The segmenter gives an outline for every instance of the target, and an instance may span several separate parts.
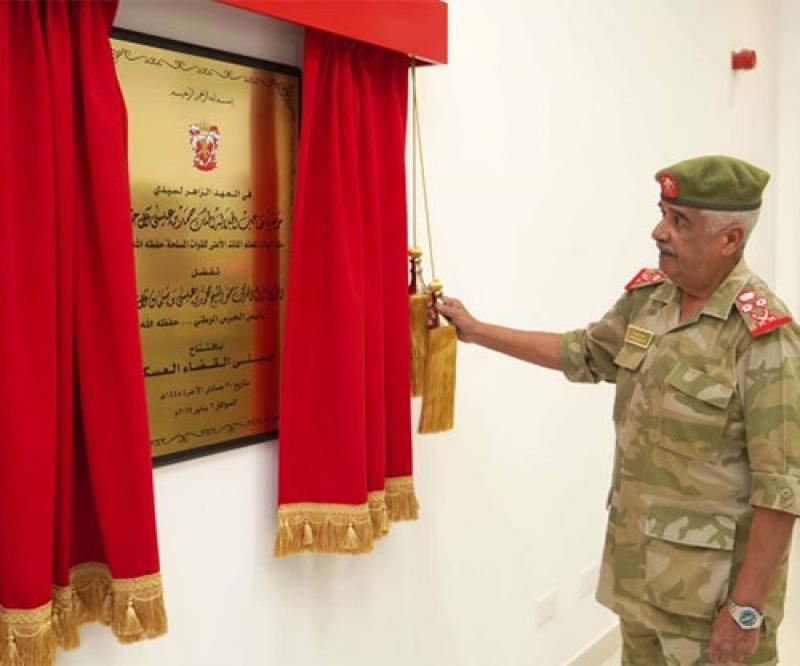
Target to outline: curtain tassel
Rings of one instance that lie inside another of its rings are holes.
[[[73,608],[66,608],[56,605],[53,610],[51,621],[52,632],[59,645],[66,650],[74,649],[80,643],[75,614]]]
[[[412,194],[412,221],[414,246],[417,238],[416,193],[416,168],[418,152],[432,278],[427,290],[432,307],[433,320],[428,326],[424,362],[422,394],[423,402],[418,432],[422,434],[435,433],[451,430],[454,424],[455,379],[457,339],[457,329],[438,313],[437,306],[442,294],[442,285],[436,278],[432,230],[428,197],[416,85],[416,60],[411,60],[413,113],[412,118],[413,181]],[[422,315],[428,324],[427,301]]]
[[[436,304],[441,297],[442,285],[437,281],[432,281],[429,287],[431,301],[433,305],[435,320],[428,334],[428,351],[425,368],[425,383],[419,429],[419,434],[426,434],[444,432],[453,428],[454,423],[457,329],[436,311]]]
[[[389,529],[389,522],[388,509],[384,503],[381,512],[381,529],[384,534],[388,533]]]
[[[104,596],[100,618],[101,623],[108,625],[112,624],[113,614],[113,595],[110,589],[109,589]]]
[[[303,546],[310,546],[314,544],[314,536],[312,528],[310,523],[307,519],[304,523],[303,532],[303,538],[302,542]]]
[[[64,638],[66,634],[66,630],[64,612],[61,608],[55,607],[52,614],[51,623],[52,629],[58,639],[61,643],[65,642]]]
[[[128,596],[124,626],[122,632],[121,632],[123,636],[135,636],[139,635],[143,632],[143,628],[141,622],[134,606],[134,601],[132,596]]]
[[[347,531],[344,544],[344,548],[347,550],[357,550],[359,545],[358,537],[354,527],[354,524],[350,521]]]
[[[7,636],[7,645],[6,652],[3,658],[0,662],[0,666],[24,666],[24,663],[19,654],[16,642],[16,638],[13,630],[9,629]]]

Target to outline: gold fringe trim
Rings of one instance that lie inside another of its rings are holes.
[[[0,666],[53,666],[57,646],[67,650],[77,648],[80,642],[78,627],[87,622],[99,622],[109,626],[120,642],[129,643],[157,637],[167,632],[167,622],[164,609],[161,576],[156,574],[133,579],[112,579],[108,566],[98,563],[88,563],[74,567],[70,573],[70,585],[65,587],[54,586],[52,601],[34,610],[13,610],[0,607]]]
[[[274,549],[274,556],[279,557],[304,551],[325,553],[360,554],[372,551],[374,538],[369,504],[355,505],[315,503],[295,503],[278,506],[278,527]]]
[[[48,603],[44,606],[30,610],[11,610],[0,607],[0,666],[51,666],[55,661],[56,639],[51,624],[52,603]]]
[[[428,328],[427,324],[428,314],[427,303],[430,299],[425,293],[409,295],[410,343],[411,387],[411,397],[418,397],[423,395],[424,385],[425,364],[428,347]]]
[[[298,503],[281,505],[278,509],[278,525],[274,548],[274,556],[281,557],[305,551],[332,554],[363,554],[372,551],[374,542],[389,533],[392,522],[418,519],[418,505],[411,476],[386,479],[386,490],[369,492],[367,504],[355,505],[316,503]]]
[[[386,505],[390,520],[394,522],[401,521],[409,521],[418,519],[419,507],[414,488],[413,477],[408,476],[406,477],[397,477],[387,479],[385,493]]]
[[[372,525],[373,535],[373,539],[378,539],[383,537],[389,532],[390,526],[389,514],[386,503],[385,495],[385,491],[375,491],[368,494],[368,504]]]

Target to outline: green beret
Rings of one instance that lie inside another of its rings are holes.
[[[749,163],[728,156],[703,156],[680,162],[657,172],[655,177],[661,187],[661,198],[667,202],[678,205],[705,209],[735,211],[756,209],[760,207],[762,192],[771,177],[767,172]]]

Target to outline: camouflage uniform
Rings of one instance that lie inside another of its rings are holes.
[[[562,369],[570,381],[616,383],[614,410],[616,451],[605,549],[597,600],[627,620],[664,636],[706,645],[717,609],[726,601],[743,561],[754,505],[800,515],[800,332],[784,307],[742,260],[695,317],[679,324],[680,291],[659,271],[641,272],[610,311],[598,322],[564,335],[561,348]],[[787,551],[764,609],[763,647],[754,664],[775,664],[774,655],[764,654],[782,617],[788,555]]]
[[[622,666],[704,666],[709,663],[707,657],[708,641],[703,639],[689,638],[652,630],[638,623],[622,619],[621,624],[623,643]],[[746,663],[750,666],[774,666],[777,662],[775,632],[762,635],[756,652]]]

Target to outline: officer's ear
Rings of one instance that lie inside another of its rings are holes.
[[[743,247],[746,236],[745,230],[743,226],[736,224],[723,229],[721,233],[722,251],[723,256],[732,256],[741,251]]]

